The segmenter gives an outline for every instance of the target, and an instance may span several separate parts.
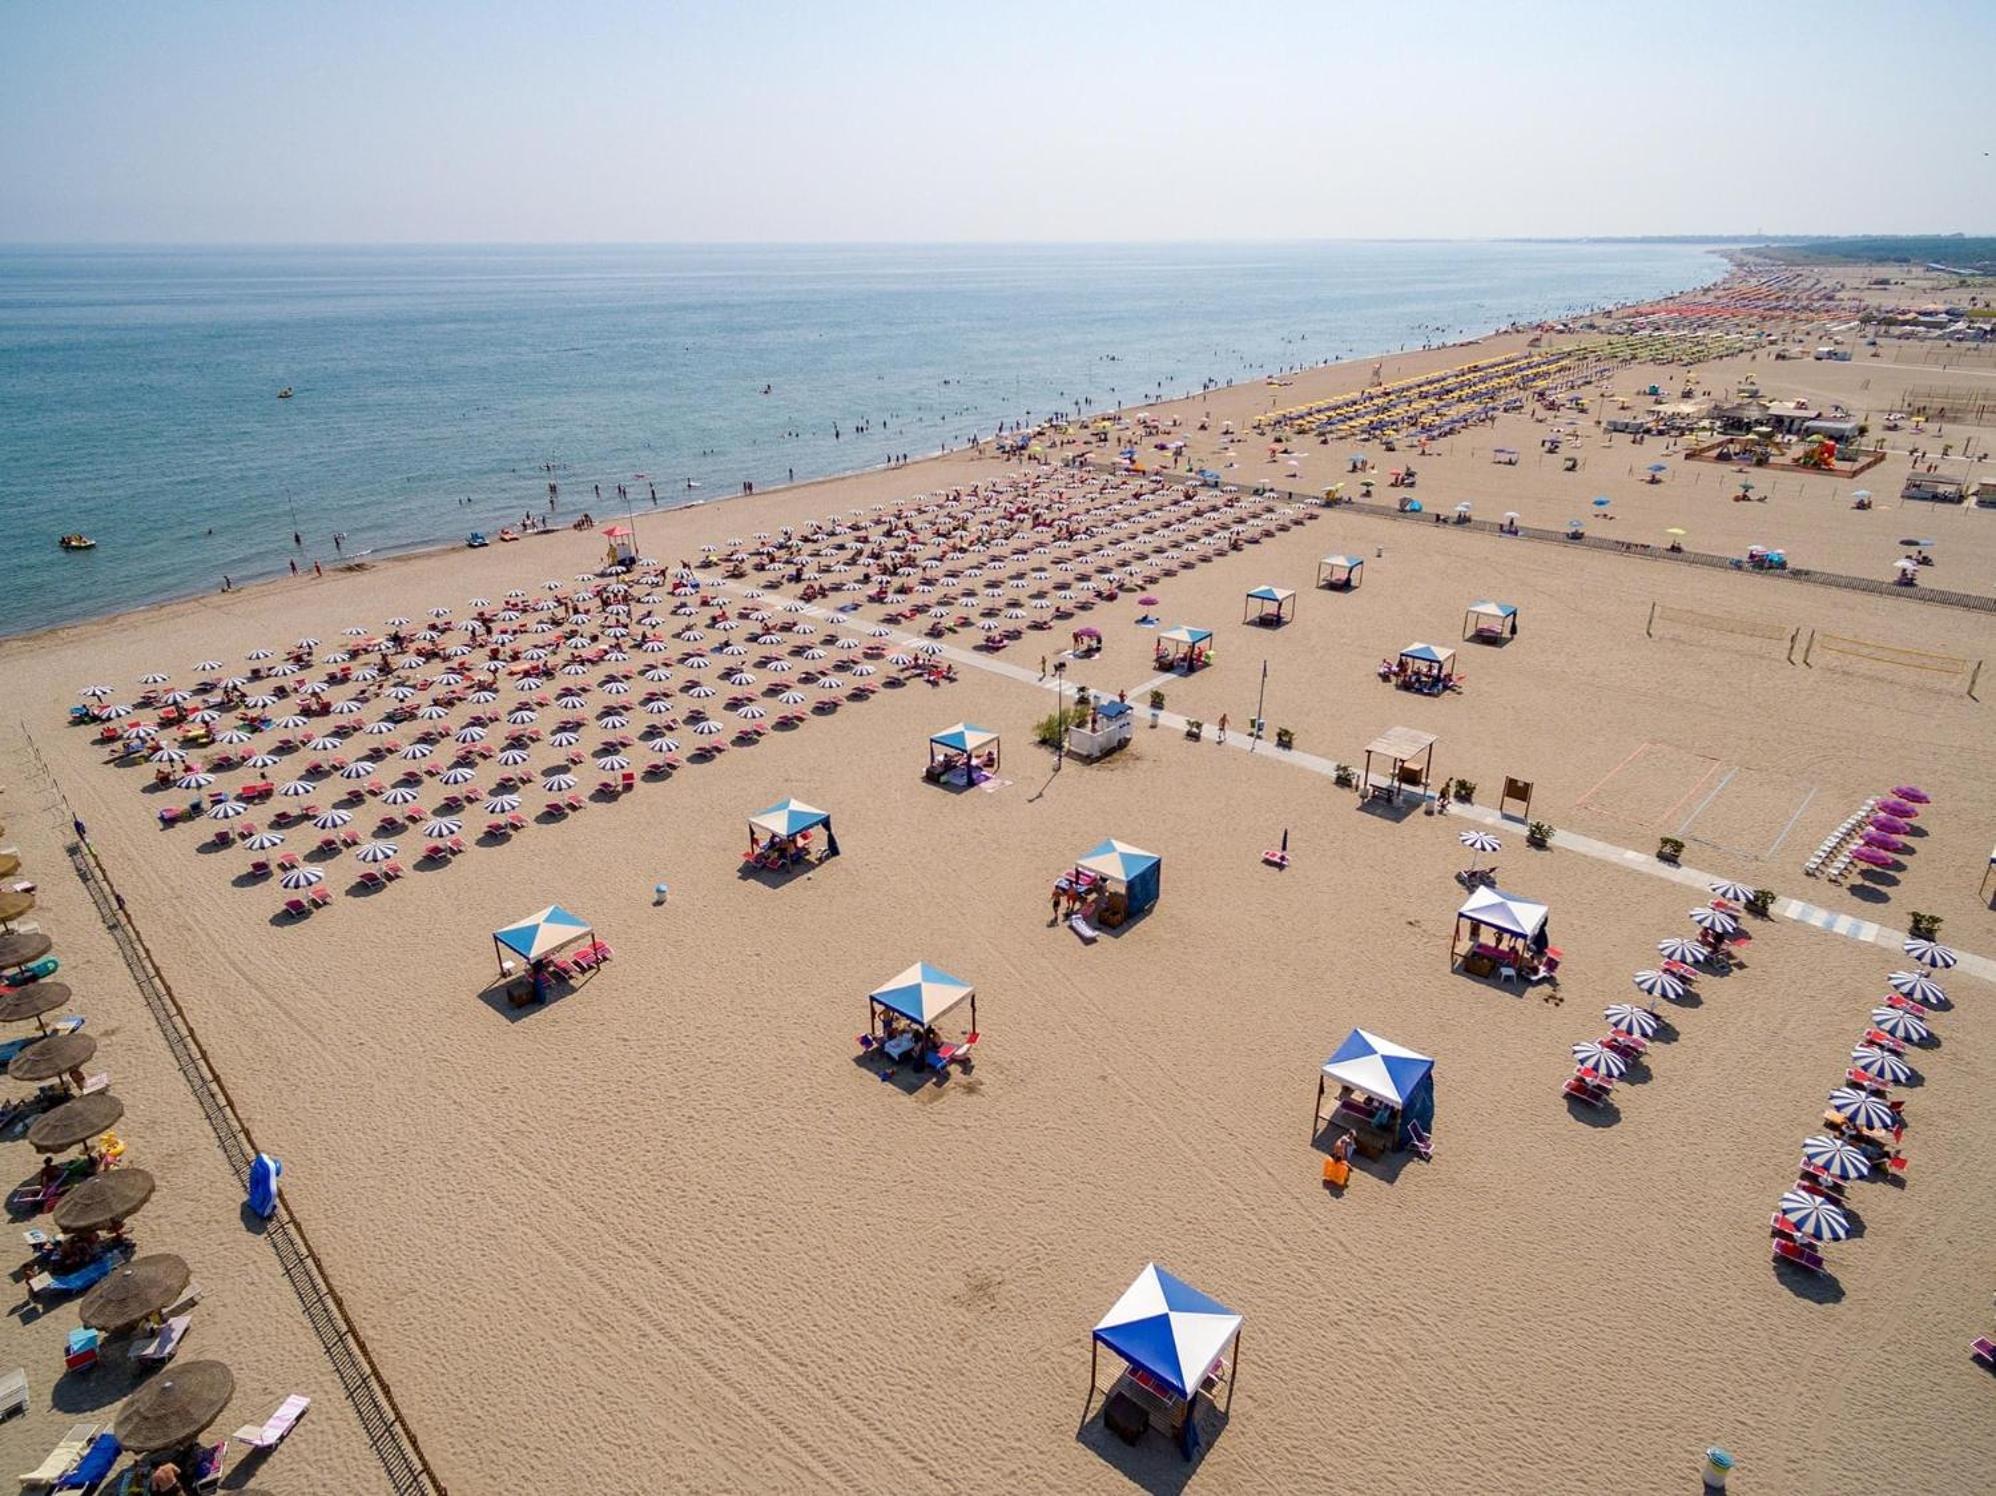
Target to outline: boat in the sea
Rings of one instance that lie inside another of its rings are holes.
[[[276,398],[281,399],[288,399],[293,398],[293,391],[292,387],[286,386],[278,392]]]
[[[93,549],[97,544],[93,538],[80,534],[68,534],[60,537],[58,543],[63,550],[80,551]]]

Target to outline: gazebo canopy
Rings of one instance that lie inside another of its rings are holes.
[[[827,812],[792,798],[786,799],[758,812],[750,818],[750,826],[774,836],[790,837],[828,822],[830,818]]]
[[[1263,585],[1250,589],[1245,596],[1251,600],[1278,604],[1293,598],[1295,594],[1293,590],[1269,585]]]
[[[1145,1268],[1093,1330],[1093,1338],[1132,1365],[1162,1382],[1188,1400],[1242,1327],[1243,1317],[1151,1263]]]
[[[538,960],[563,946],[591,932],[591,927],[585,920],[557,905],[551,905],[538,913],[494,932],[494,941],[529,962]]]
[[[1000,735],[995,732],[966,722],[961,722],[931,736],[931,744],[962,753],[974,753],[998,741]]]
[[[1213,637],[1212,630],[1187,626],[1179,626],[1164,631],[1158,636],[1161,641],[1172,644],[1192,648],[1208,643]]]
[[[1434,1060],[1360,1029],[1355,1028],[1322,1068],[1328,1077],[1396,1107],[1403,1106],[1432,1072]]]
[[[1407,762],[1429,751],[1438,740],[1436,735],[1416,729],[1397,726],[1389,729],[1371,742],[1365,751],[1369,755],[1377,755],[1399,762]]]
[[[1472,604],[1468,610],[1470,616],[1491,618],[1501,621],[1515,617],[1518,611],[1516,605],[1490,600],[1481,600]]]
[[[1355,555],[1341,554],[1332,554],[1321,559],[1320,566],[1349,572],[1362,567],[1364,563],[1363,559]]]
[[[1411,660],[1440,667],[1446,665],[1454,659],[1454,650],[1422,642],[1415,642],[1400,651],[1400,659]]]
[[[921,1024],[930,1024],[961,1002],[972,997],[975,991],[970,984],[926,962],[918,962],[869,994],[872,1001]]]
[[[1458,911],[1458,917],[1471,919],[1522,939],[1532,939],[1544,928],[1549,912],[1549,906],[1484,884],[1475,890]]]
[[[1160,864],[1160,856],[1111,838],[1103,841],[1077,860],[1077,867],[1104,877],[1127,883]]]

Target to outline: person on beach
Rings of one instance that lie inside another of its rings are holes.
[[[1229,718],[1224,712],[1217,722],[1217,741],[1223,744],[1226,740]]]

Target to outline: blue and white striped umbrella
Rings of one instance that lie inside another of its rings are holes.
[[[386,790],[380,798],[382,804],[390,806],[400,806],[415,803],[420,797],[417,789],[406,785],[399,785]]]
[[[285,839],[283,833],[272,831],[264,831],[255,834],[244,840],[242,844],[246,849],[254,851],[267,851],[283,844]]]
[[[185,774],[174,781],[175,787],[184,790],[203,789],[214,782],[214,774],[197,771]]]
[[[1705,930],[1722,935],[1730,935],[1738,930],[1738,923],[1731,915],[1708,906],[1700,906],[1689,911],[1688,916],[1694,924]]]
[[[1778,1201],[1777,1211],[1798,1233],[1819,1241],[1842,1241],[1850,1235],[1849,1221],[1843,1210],[1833,1203],[1799,1189],[1785,1192]]]
[[[246,813],[248,807],[244,802],[233,800],[225,800],[211,806],[207,813],[209,818],[220,820],[233,819]]]
[[[336,752],[343,744],[343,739],[337,735],[322,734],[309,739],[305,744],[306,750],[314,752]]]
[[[694,723],[692,729],[695,734],[703,736],[716,735],[724,731],[724,726],[720,722],[710,719]]]
[[[621,754],[606,754],[596,759],[596,767],[600,770],[607,772],[615,772],[624,770],[629,768],[629,761],[627,757]]]
[[[1844,1180],[1861,1180],[1869,1175],[1872,1167],[1865,1155],[1858,1149],[1840,1139],[1819,1135],[1805,1138],[1802,1145],[1802,1157],[1809,1164],[1834,1178]]]
[[[324,812],[314,819],[313,824],[319,830],[336,830],[349,824],[352,818],[349,811],[335,807]]]
[[[1887,1006],[1873,1008],[1870,1016],[1874,1027],[1894,1038],[1906,1043],[1923,1043],[1931,1037],[1930,1027],[1915,1016],[1900,1009]]]
[[[1593,1071],[1610,1079],[1620,1078],[1627,1070],[1627,1062],[1619,1055],[1594,1040],[1572,1045],[1572,1055],[1577,1065],[1581,1068]]]
[[[316,867],[300,867],[286,871],[280,878],[281,887],[294,890],[312,887],[323,882],[325,875]]]
[[[447,838],[457,836],[462,831],[462,825],[459,820],[447,817],[437,817],[427,822],[422,828],[422,835],[432,838]]]
[[[341,778],[352,780],[367,778],[375,772],[375,763],[366,759],[359,759],[351,762],[338,771]]]
[[[1721,880],[1708,885],[1712,893],[1717,897],[1733,903],[1743,903],[1752,896],[1754,890],[1748,886],[1731,881]]]
[[[1638,990],[1653,998],[1666,998],[1674,1001],[1683,997],[1685,990],[1682,980],[1668,973],[1657,970],[1645,969],[1634,972],[1631,980]]]
[[[1656,1015],[1645,1009],[1627,1004],[1611,1004],[1604,1011],[1604,1020],[1617,1032],[1647,1039],[1653,1036],[1660,1026],[1660,1021]]]
[[[542,782],[542,788],[549,792],[566,792],[575,788],[576,782],[575,777],[565,772],[548,775]]]
[[[267,753],[259,753],[246,758],[242,761],[245,767],[258,770],[268,769],[276,765],[280,761],[275,754]]]
[[[1904,952],[1913,959],[1931,968],[1940,969],[1951,968],[1957,964],[1957,956],[1953,950],[1930,939],[1910,938],[1903,943]]]
[[[519,809],[521,802],[519,796],[509,794],[493,795],[484,803],[484,809],[488,814],[501,815],[515,812]]]
[[[1871,1078],[1891,1084],[1903,1084],[1911,1078],[1912,1069],[1903,1059],[1886,1051],[1864,1046],[1860,1046],[1852,1051],[1852,1068]]]
[[[1895,992],[1925,1006],[1939,1006],[1946,1002],[1946,994],[1939,984],[1926,972],[1894,971],[1887,978],[1888,984]]]
[[[468,767],[459,766],[448,769],[438,776],[439,783],[452,786],[467,783],[476,777],[476,771]]]
[[[1666,960],[1684,963],[1696,963],[1704,960],[1709,953],[1694,940],[1679,936],[1673,936],[1660,941],[1657,946],[1660,955]]]
[[[388,861],[397,855],[398,848],[394,843],[382,841],[371,841],[364,844],[355,851],[356,859],[366,863],[376,863]]]
[[[285,783],[279,787],[277,792],[280,796],[290,798],[300,798],[310,796],[316,788],[310,780],[296,779]]]
[[[526,750],[518,748],[512,748],[501,751],[496,757],[496,762],[500,765],[510,767],[518,766],[527,762],[530,756]]]
[[[1831,1108],[1853,1125],[1868,1130],[1891,1131],[1899,1126],[1900,1120],[1896,1112],[1882,1099],[1854,1087],[1842,1087],[1831,1093],[1828,1101]]]

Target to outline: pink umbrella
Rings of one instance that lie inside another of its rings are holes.
[[[1155,595],[1145,594],[1138,599],[1140,605],[1147,606],[1154,606],[1158,604],[1159,600]]]
[[[1921,805],[1930,804],[1930,796],[1918,787],[1910,786],[1898,786],[1893,789],[1892,793],[1899,799]]]
[[[1906,801],[1888,799],[1881,802],[1878,808],[1893,817],[1908,819],[1918,818],[1919,812],[1917,807]]]
[[[1911,829],[1910,823],[1887,815],[1875,815],[1870,822],[1870,828],[1892,834],[1903,834]]]
[[[1864,845],[1889,852],[1906,853],[1912,850],[1909,844],[1889,835],[1874,831],[1867,831],[1862,839]]]
[[[1894,859],[1887,854],[1870,846],[1860,846],[1848,854],[1852,859],[1873,867],[1885,867],[1894,865]]]

